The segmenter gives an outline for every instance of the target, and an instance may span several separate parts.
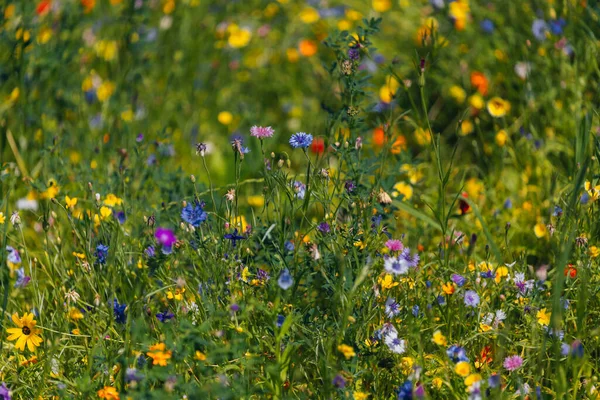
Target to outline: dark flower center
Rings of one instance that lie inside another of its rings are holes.
[[[22,333],[25,335],[30,335],[31,333],[31,331],[29,327],[25,326],[22,329]]]

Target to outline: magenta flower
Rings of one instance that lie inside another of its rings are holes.
[[[176,243],[177,239],[173,231],[167,228],[159,228],[155,231],[155,237],[162,246],[162,252],[165,254],[170,254],[172,251],[172,246]]]
[[[250,130],[251,136],[253,136],[260,139],[268,138],[272,137],[274,133],[274,129],[269,126],[270,127],[253,126]]]
[[[504,368],[510,371],[514,371],[521,367],[523,363],[523,359],[519,356],[518,355],[514,355],[505,358],[503,364]]]
[[[385,244],[386,247],[391,251],[393,251],[398,252],[403,250],[403,243],[399,240],[389,239]]]

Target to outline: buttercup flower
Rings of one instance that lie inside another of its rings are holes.
[[[26,345],[30,352],[32,352],[42,343],[42,339],[40,335],[41,330],[36,327],[37,322],[35,321],[33,313],[26,313],[20,318],[16,312],[12,316],[12,321],[18,328],[8,328],[7,331],[10,335],[6,338],[9,341],[17,340],[15,346],[19,351],[24,351]]]

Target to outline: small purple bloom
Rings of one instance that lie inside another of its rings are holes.
[[[465,292],[464,298],[464,302],[466,306],[471,307],[475,307],[479,304],[480,300],[479,296],[476,292],[472,290],[469,290]]]
[[[326,234],[330,232],[331,231],[330,226],[327,222],[321,222],[317,227],[317,228],[321,233]]]
[[[245,237],[238,235],[238,228],[234,229],[234,232],[227,234],[224,235],[224,238],[230,240],[232,244],[232,247],[236,247],[238,241],[245,239]]]
[[[31,279],[31,277],[25,275],[24,268],[20,268],[16,271],[17,275],[17,279],[14,286],[16,288],[24,288],[28,284]]]
[[[163,228],[159,227],[155,233],[155,238],[157,239],[158,243],[162,245],[162,252],[165,254],[170,254],[172,251],[172,247],[176,242],[177,240],[173,231],[167,228]]]
[[[115,320],[118,323],[125,324],[126,320],[125,310],[127,306],[126,304],[119,304],[116,298],[114,299],[113,308]]]
[[[106,262],[106,258],[108,255],[109,246],[104,245],[101,243],[99,243],[96,248],[96,250],[95,255],[99,264],[105,264]]]
[[[452,274],[451,279],[458,287],[462,287],[466,282],[466,278],[458,274]]]
[[[523,359],[521,357],[517,355],[513,355],[505,358],[503,364],[504,368],[511,372],[516,370],[520,368],[521,367],[523,363]]]
[[[4,382],[0,386],[0,400],[11,400],[10,390],[8,388]]]
[[[151,245],[144,250],[144,252],[147,257],[151,258],[155,256],[155,247]]]
[[[286,267],[281,273],[278,279],[278,284],[283,290],[287,290],[288,289],[293,285],[294,281],[292,276],[287,268]]]
[[[344,388],[346,385],[346,380],[339,374],[335,376],[333,380],[333,385],[338,388]]]
[[[285,316],[280,314],[277,317],[277,319],[276,324],[278,328],[281,328],[285,320]]]
[[[348,50],[348,55],[349,59],[355,61],[359,59],[360,57],[360,52],[358,48],[353,47]]]
[[[399,304],[393,298],[389,297],[388,298],[385,304],[385,311],[388,318],[392,318],[399,314],[400,310]]]
[[[163,323],[174,318],[174,314],[168,311],[168,310],[166,311],[161,313],[157,313],[156,316],[159,321]]]

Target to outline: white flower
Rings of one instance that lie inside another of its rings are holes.
[[[384,267],[385,271],[391,274],[398,275],[403,275],[409,272],[409,265],[407,261],[402,258],[394,257],[386,257],[384,261]]]
[[[395,334],[389,334],[385,336],[385,342],[389,349],[393,352],[397,354],[402,354],[405,352],[406,348],[406,341],[397,337],[397,332],[393,333]]]
[[[11,214],[10,221],[13,226],[17,225],[21,223],[21,219],[19,215],[18,211],[15,211]]]

